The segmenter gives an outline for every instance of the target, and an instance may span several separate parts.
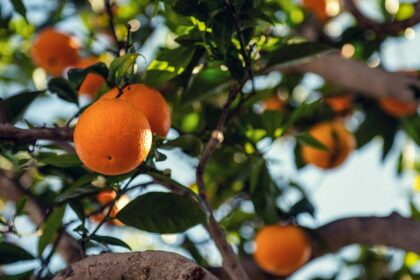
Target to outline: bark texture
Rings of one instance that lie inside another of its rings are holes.
[[[190,260],[177,254],[159,251],[148,251],[144,252],[124,253],[109,253],[91,256],[68,267],[56,276],[53,280],[114,280],[118,279],[131,280],[144,280],[148,279],[165,280],[214,280],[218,279],[205,269],[199,266]]]

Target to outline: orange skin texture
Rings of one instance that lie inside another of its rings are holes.
[[[415,114],[417,110],[417,106],[413,103],[407,103],[401,102],[392,98],[384,97],[379,100],[379,104],[382,109],[391,116],[399,118],[400,117],[405,117],[410,116]]]
[[[308,10],[314,13],[318,19],[322,22],[325,22],[329,20],[331,18],[330,17],[326,12],[326,0],[303,0],[303,6]]]
[[[285,276],[294,272],[302,266],[309,260],[311,253],[311,248],[310,243],[303,230],[296,226],[292,225],[270,225],[262,228],[257,234],[255,240],[256,246],[256,250],[254,254],[254,258],[259,267],[268,272],[274,275],[281,276]]]
[[[142,112],[129,102],[119,99],[103,99],[94,103],[83,112],[75,128],[74,137],[74,141],[76,152],[79,157],[86,167],[93,171],[107,175],[117,175],[127,173],[134,169],[145,160],[150,150],[152,142],[152,135],[149,123],[147,119]]]
[[[166,136],[171,126],[171,115],[169,107],[162,95],[155,89],[144,84],[130,84],[123,88],[123,93],[118,99],[126,100],[130,102],[134,105],[141,111],[142,111],[149,121],[152,132],[162,137]],[[118,94],[118,89],[114,88],[103,95],[101,99],[115,98]]]
[[[322,144],[327,147],[327,151],[319,149],[306,145],[303,146],[301,151],[303,159],[306,163],[312,164],[323,169],[331,169],[336,167],[343,163],[348,157],[350,153],[354,150],[356,143],[354,136],[345,128],[343,124],[337,121],[327,122],[320,123],[311,128],[308,133]]]
[[[44,69],[49,74],[55,76],[61,76],[65,68],[75,64],[81,59],[78,52],[78,45],[69,35],[59,32],[52,28],[44,28],[36,37],[32,45],[31,52],[31,56],[34,64]]]
[[[285,103],[277,96],[273,96],[264,101],[263,106],[264,112],[265,110],[284,111],[285,109]]]
[[[79,95],[84,95],[88,96],[92,99],[94,99],[96,95],[103,85],[105,84],[106,80],[101,76],[97,74],[93,73],[89,73],[81,85],[79,91]],[[75,63],[74,68],[86,68],[98,62],[97,58],[93,57],[89,57],[81,60],[76,64]]]
[[[353,106],[352,101],[350,97],[346,95],[341,95],[343,96],[338,96],[328,97],[324,99],[325,103],[330,107],[335,114],[340,115],[346,115],[350,112],[351,112]]]

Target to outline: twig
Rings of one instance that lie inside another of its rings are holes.
[[[4,101],[1,97],[0,99],[0,124],[4,124],[7,123],[6,109],[4,105]]]
[[[36,140],[50,140],[71,141],[73,138],[73,131],[69,128],[65,127],[43,128],[39,128],[23,129],[15,127],[9,124],[0,124],[0,140],[5,140],[17,142],[36,142]]]
[[[243,36],[240,26],[240,19],[236,10],[234,3],[233,4],[231,0],[226,0],[226,2],[231,11],[233,18],[234,23],[236,32],[240,45],[240,50],[241,54],[243,57],[248,73],[249,79],[251,80],[252,86],[252,93],[255,94],[255,84],[254,75],[253,71],[250,57],[246,49],[246,47]]]
[[[106,12],[108,16],[108,22],[109,28],[115,41],[117,45],[118,50],[117,55],[118,57],[120,54],[120,49],[121,51],[124,47],[123,42],[120,42],[116,33],[115,25],[114,20],[114,16],[112,10],[112,6],[110,2],[110,0],[104,0],[105,8]]]
[[[405,30],[406,28],[411,27],[415,25],[420,22],[420,2],[418,1],[414,5],[415,11],[413,15],[409,18],[405,20],[389,22],[390,23],[380,23],[375,21],[368,18],[360,11],[355,3],[355,0],[346,0],[345,3],[346,7],[355,18],[360,26],[366,29],[370,29],[376,32],[377,34],[385,36],[395,36],[399,35],[401,31]]]
[[[244,280],[248,279],[248,277],[241,265],[239,260],[231,247],[227,242],[225,234],[223,230],[214,218],[210,204],[207,201],[206,190],[204,184],[204,174],[205,168],[208,162],[218,145],[223,142],[223,130],[229,114],[229,110],[235,98],[241,90],[241,86],[230,91],[228,98],[224,106],[216,127],[213,131],[211,137],[206,146],[199,162],[196,172],[196,181],[201,199],[205,205],[210,215],[207,230],[214,241],[223,258],[223,263],[226,270],[232,279]]]

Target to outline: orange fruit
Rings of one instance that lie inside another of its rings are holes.
[[[262,228],[257,234],[255,240],[256,246],[256,250],[254,254],[254,258],[257,264],[264,270],[272,274],[279,276],[285,276],[291,274],[305,264],[309,260],[311,253],[311,245],[303,230],[297,226],[291,225],[270,225]]]
[[[70,37],[69,35],[59,32],[52,28],[44,28],[37,36],[32,44],[31,55],[34,64],[45,69],[47,73],[54,76],[58,76],[62,74],[65,68],[78,63],[79,59],[78,46],[75,40]]]
[[[285,104],[283,100],[282,100],[277,96],[272,96],[263,102],[263,109],[266,110],[272,110],[276,111],[276,110],[280,111],[284,111],[285,107]]]
[[[379,100],[379,104],[380,106],[385,112],[394,117],[406,117],[415,114],[417,110],[417,108],[416,104],[412,103],[405,103],[388,97],[384,97]]]
[[[130,84],[123,88],[123,93],[119,99],[126,100],[130,102],[134,105],[141,111],[142,111],[149,121],[152,132],[162,137],[166,137],[171,125],[171,116],[169,107],[162,95],[155,89],[143,84]],[[114,98],[120,93],[116,87],[103,95],[101,98],[105,99]]]
[[[340,96],[333,96],[324,98],[325,103],[330,107],[335,114],[340,115],[346,115],[351,112],[352,108],[352,101],[350,97],[346,95],[342,95]]]
[[[124,224],[115,218],[119,211],[123,208],[130,202],[128,197],[126,195],[122,195],[118,201],[116,201],[109,215],[110,220],[107,221],[108,224],[119,226],[123,226]],[[90,216],[90,218],[93,222],[100,223],[105,217],[109,210],[109,208],[103,211],[103,212]],[[103,205],[115,199],[116,194],[113,190],[109,192],[113,192],[112,199],[104,203],[101,202],[98,195],[98,201]],[[103,192],[106,193],[108,192]]]
[[[105,83],[106,81],[101,75],[93,73],[89,73],[81,85],[79,89],[79,95],[86,95],[90,97],[92,99],[94,99],[96,95],[101,88]],[[97,58],[93,57],[89,57],[81,60],[76,64],[75,63],[74,68],[86,68],[98,62]]]
[[[327,5],[326,0],[303,0],[303,6],[308,10],[314,13],[317,18],[323,22],[327,22],[330,17],[327,13]]]
[[[98,193],[96,198],[101,205],[105,205],[109,203],[115,199],[117,194],[116,193],[116,192],[112,190],[107,190],[109,191],[103,191]]]
[[[75,128],[74,135],[74,143],[77,154],[86,167],[96,172],[108,175],[115,175],[127,173],[134,169],[145,160],[150,150],[152,142],[152,135],[149,123],[143,113],[130,103],[121,99],[103,99],[94,103],[83,112]]]
[[[306,163],[309,163],[324,169],[329,169],[337,167],[346,160],[350,153],[355,147],[355,139],[351,133],[347,130],[341,122],[334,121],[332,122],[324,122],[316,125],[308,131],[309,134],[325,146],[328,150],[322,150],[306,145],[303,146],[301,151],[303,159]]]

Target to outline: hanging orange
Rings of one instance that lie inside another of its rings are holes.
[[[106,81],[101,75],[94,73],[89,73],[84,80],[79,89],[79,95],[86,95],[93,99],[95,98],[98,92],[105,83]],[[88,57],[81,60],[76,64],[75,63],[74,68],[86,68],[98,62],[98,59],[94,57]]]
[[[35,40],[32,45],[31,52],[31,56],[34,64],[45,69],[47,73],[54,76],[58,76],[62,74],[65,68],[77,64],[80,58],[78,51],[78,46],[74,39],[64,33],[59,32],[53,28],[45,28],[37,35]]]
[[[320,123],[311,128],[308,133],[325,146],[327,150],[318,149],[307,145],[303,145],[301,153],[304,161],[324,169],[331,169],[336,167],[343,163],[348,157],[351,151],[353,151],[355,147],[355,138],[344,126],[341,122],[334,121],[332,122],[326,122]]]
[[[412,103],[406,103],[390,98],[386,97],[379,99],[379,104],[382,109],[390,115],[396,117],[405,117],[410,116],[415,114],[417,110],[417,108],[416,104]]]
[[[297,226],[291,225],[270,225],[262,228],[257,234],[255,240],[256,246],[256,250],[254,254],[254,258],[257,264],[264,270],[272,274],[279,276],[285,276],[294,272],[302,266],[309,260],[311,253],[311,245],[303,230]]]
[[[152,142],[152,135],[149,123],[143,113],[130,103],[121,99],[101,99],[93,104],[84,111],[75,127],[74,138],[74,143],[77,154],[86,167],[96,172],[108,175],[117,175],[127,173],[134,169],[145,160],[150,150]]]
[[[122,95],[118,98],[120,99],[128,101],[137,107],[141,111],[142,111],[148,120],[149,121],[152,132],[162,137],[166,136],[171,126],[171,115],[169,107],[167,103],[158,90],[144,84],[131,84],[124,87],[122,91]],[[102,99],[117,98],[119,91],[116,87],[106,93],[101,97]]]

